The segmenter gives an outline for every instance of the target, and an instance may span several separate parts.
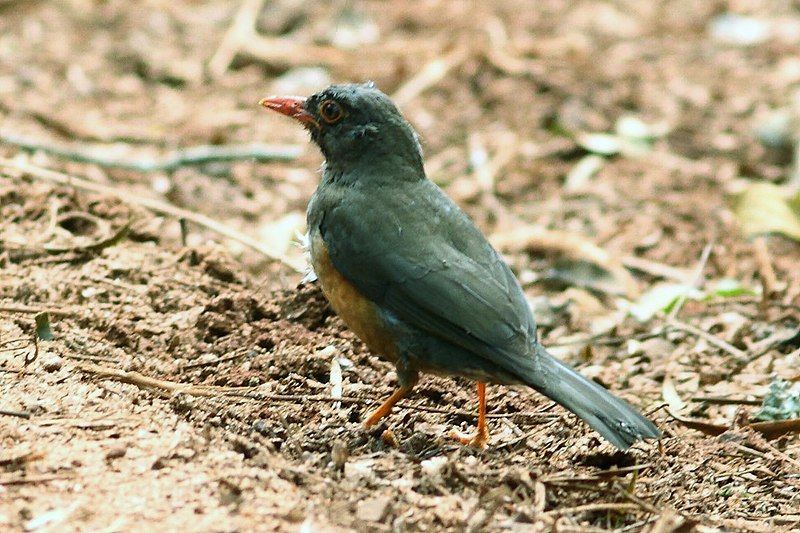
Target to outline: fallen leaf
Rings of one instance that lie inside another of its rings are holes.
[[[676,420],[682,423],[685,426],[700,431],[705,434],[713,436],[717,436],[731,429],[727,426],[719,425],[702,420],[685,417],[681,416],[669,409],[667,409],[668,413]]]
[[[571,192],[580,191],[584,189],[589,182],[601,169],[605,161],[604,157],[594,154],[589,154],[582,158],[569,172],[566,177],[564,185],[564,189]]]
[[[48,312],[43,312],[35,315],[35,320],[36,334],[39,340],[52,340],[54,336],[51,329],[50,322],[50,316]]]
[[[727,278],[716,280],[716,281],[710,284],[710,289],[708,290],[709,296],[732,297],[751,295],[756,295],[757,292],[747,287],[738,280]]]
[[[770,183],[753,183],[740,194],[735,203],[734,210],[737,219],[745,236],[750,237],[763,234],[780,234],[796,240],[800,240],[800,194],[791,194],[783,188]]]
[[[668,404],[671,412],[680,412],[686,407],[686,403],[681,399],[673,383],[671,376],[667,375],[664,380],[662,387],[662,397]]]
[[[659,312],[665,312],[669,310],[679,298],[683,297],[695,299],[702,297],[702,293],[690,285],[684,284],[663,283],[655,285],[649,290],[644,293],[629,309],[630,314],[641,322],[646,322]]]
[[[543,279],[547,281],[565,285],[585,288],[607,294],[618,295],[625,295],[628,291],[622,280],[617,279],[607,270],[594,263],[568,258],[561,258],[556,260],[551,268],[544,273]]]
[[[799,418],[785,420],[766,422],[759,422],[750,424],[746,426],[760,433],[767,439],[772,439],[788,433],[800,433],[800,420]]]
[[[773,380],[770,386],[769,392],[765,397],[763,401],[761,410],[756,414],[755,418],[762,421],[779,421],[800,418],[800,388],[789,383],[779,378]]]
[[[669,131],[669,127],[666,122],[648,123],[633,115],[623,115],[617,121],[615,125],[615,130],[618,135],[633,140],[644,140],[648,141],[665,136]]]
[[[772,37],[773,29],[769,22],[763,19],[726,12],[714,18],[709,24],[708,31],[712,39],[724,44],[745,47],[763,43]]]
[[[581,147],[590,152],[602,155],[614,155],[620,152],[622,148],[622,140],[616,135],[605,133],[581,133],[576,136],[576,141]]]

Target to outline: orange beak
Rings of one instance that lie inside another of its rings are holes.
[[[288,97],[277,97],[273,96],[262,99],[259,103],[262,106],[297,120],[306,126],[312,126],[319,129],[319,124],[315,119],[305,108],[306,99],[302,97],[286,96]]]

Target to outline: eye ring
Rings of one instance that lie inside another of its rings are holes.
[[[319,111],[321,117],[327,124],[334,124],[342,119],[345,115],[344,111],[338,103],[331,99],[327,99],[320,104]]]

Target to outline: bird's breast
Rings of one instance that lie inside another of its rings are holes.
[[[386,326],[377,305],[366,297],[336,269],[331,260],[326,245],[319,232],[312,230],[310,236],[311,258],[313,267],[321,286],[322,290],[335,312],[344,322],[369,348],[373,352],[392,362],[396,361],[398,355],[392,333]]]

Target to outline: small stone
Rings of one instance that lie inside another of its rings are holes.
[[[444,456],[438,456],[425,460],[421,461],[420,465],[423,473],[430,476],[435,476],[439,475],[444,467],[447,463],[447,458]]]
[[[127,452],[127,446],[121,445],[112,448],[107,452],[105,456],[107,460],[111,460],[121,458],[125,456]]]
[[[347,462],[344,466],[344,476],[348,479],[369,478],[374,476],[373,465],[373,460],[361,460],[363,461]]]
[[[334,466],[337,470],[342,470],[346,465],[349,453],[347,447],[346,443],[342,440],[336,440],[333,444],[331,452],[331,456],[332,462]]]
[[[42,356],[41,363],[43,369],[48,372],[55,372],[61,369],[63,365],[63,359],[57,355],[48,353],[47,353]]]
[[[372,498],[361,501],[357,504],[356,515],[359,520],[367,522],[381,522],[389,511],[390,502],[390,498],[385,496],[379,496],[381,497]]]

